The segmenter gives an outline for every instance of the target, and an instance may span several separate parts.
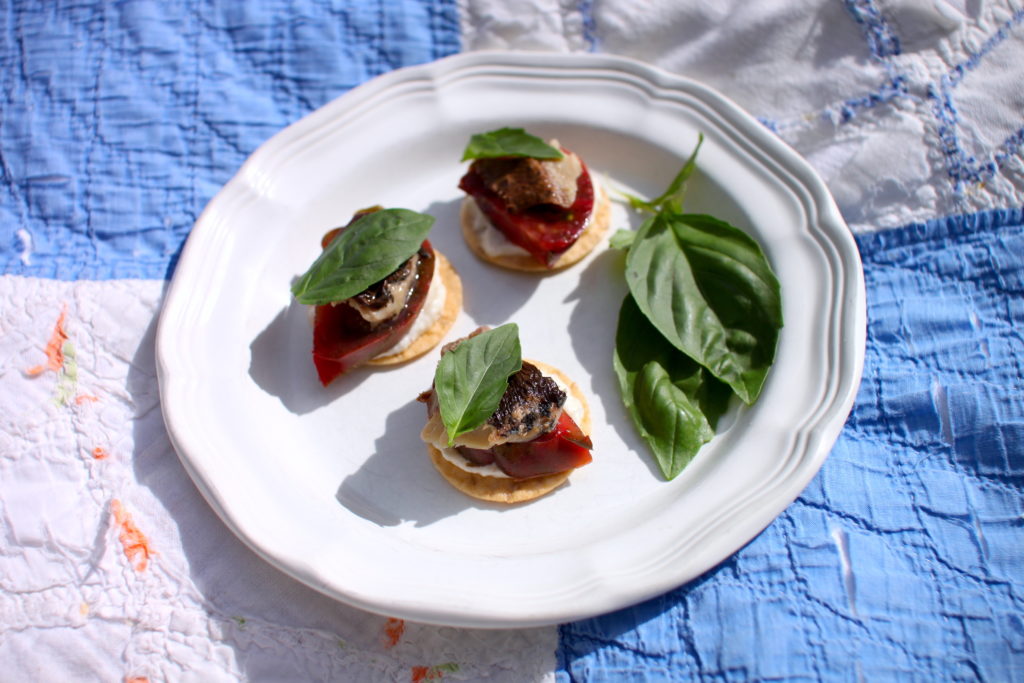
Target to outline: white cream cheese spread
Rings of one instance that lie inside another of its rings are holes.
[[[435,268],[434,276],[419,314],[405,334],[392,346],[374,357],[381,357],[400,353],[411,345],[417,338],[434,325],[442,313],[444,308],[447,292],[444,282]]]

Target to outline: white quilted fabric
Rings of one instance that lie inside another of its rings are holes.
[[[875,21],[866,9],[857,14],[856,3],[793,0],[789,2],[753,3],[736,0],[713,3],[671,2],[664,0],[602,1],[580,4],[546,0],[516,3],[515,12],[496,0],[464,0],[464,48],[473,49],[517,48],[568,51],[590,49],[633,57],[699,80],[724,93],[766,124],[812,163],[828,184],[852,230],[859,232],[895,227],[944,215],[1021,205],[1024,170],[1018,150],[1022,140],[1017,125],[1024,100],[1020,63],[1024,37],[1010,25],[1024,6],[1019,0],[972,2],[965,0],[882,0],[874,3],[887,21]],[[585,21],[581,6],[592,11],[592,22]]]
[[[429,679],[433,672],[451,680],[523,681],[552,679],[557,634],[555,628],[502,631],[461,630],[400,622],[346,607],[288,578],[251,552],[215,516],[187,476],[168,441],[161,416],[155,370],[153,336],[164,283],[156,281],[67,282],[0,275],[0,301],[18,303],[0,312],[0,557],[0,680],[124,680],[140,677],[151,681],[310,680],[367,681]],[[59,325],[67,339],[56,336],[62,358],[49,369],[46,350]]]

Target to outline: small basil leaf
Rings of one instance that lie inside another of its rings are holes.
[[[730,387],[716,378],[691,358],[677,349],[666,340],[642,313],[632,295],[627,294],[620,309],[615,341],[614,364],[627,407],[632,399],[625,398],[632,395],[632,387],[636,374],[649,362],[653,361],[663,366],[669,374],[672,382],[698,402],[709,423],[715,427],[720,416],[727,410],[733,393]]]
[[[642,435],[649,445],[665,478],[670,480],[677,476],[693,458],[702,446],[713,438],[714,431],[697,403],[671,381],[668,373],[662,365],[652,361],[645,364],[637,374],[633,388],[634,418],[641,430]]]
[[[620,311],[613,364],[620,386],[623,402],[638,432],[648,444],[665,479],[673,479],[713,435],[714,424],[727,406],[731,392],[727,386],[714,379],[705,370],[665,341],[640,312],[631,296],[627,296]]]
[[[653,207],[660,207],[665,204],[671,204],[677,212],[681,210],[685,187],[685,183],[696,169],[696,158],[699,150],[704,140],[703,134],[699,132],[697,144],[690,156],[663,194],[650,202]]]
[[[464,340],[454,349],[444,354],[438,364],[435,374],[434,385],[437,396],[441,418],[447,430],[449,447],[457,437],[482,425],[496,410],[508,386],[508,378],[523,367],[517,324],[509,323]]]
[[[628,194],[624,194],[632,208],[655,213],[663,206],[670,206],[677,212],[681,211],[682,204],[685,191],[685,183],[696,169],[696,158],[699,150],[704,140],[703,134],[699,132],[697,144],[690,156],[663,194],[652,200],[646,200],[638,196]]]
[[[657,208],[652,202],[635,195],[626,194],[624,195],[633,209],[640,211],[656,212]]]
[[[520,128],[505,128],[479,134],[472,136],[463,154],[462,161],[473,159],[511,157],[523,157],[547,160],[558,160],[563,158],[562,152]]]
[[[638,307],[664,337],[675,347],[708,369],[712,374],[728,384],[743,401],[750,404],[757,398],[775,354],[782,317],[779,284],[757,242],[737,228],[709,216],[677,213],[667,206],[642,224],[626,258],[626,279]]]
[[[664,476],[668,479],[674,478],[712,435],[719,418],[727,409],[732,396],[731,389],[665,340],[641,312],[631,295],[627,295],[620,310],[616,335],[613,363],[624,405],[640,435],[648,444]],[[664,385],[665,378],[674,389]]]
[[[633,242],[636,236],[636,232],[624,229],[619,229],[609,238],[609,246],[614,249],[629,249]]]
[[[404,209],[382,209],[358,218],[335,238],[291,288],[293,295],[302,304],[321,305],[348,299],[389,275],[418,250],[436,220],[431,216]]]

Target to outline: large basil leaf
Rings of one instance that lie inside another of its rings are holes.
[[[729,386],[719,381],[702,367],[666,341],[642,313],[631,295],[627,295],[620,310],[616,338],[613,366],[619,382],[623,403],[642,438],[648,443],[663,474],[668,479],[674,478],[698,452],[701,446],[713,437],[718,420],[728,407],[732,392]]]
[[[626,279],[638,307],[668,341],[726,383],[749,405],[757,398],[774,358],[782,316],[779,284],[757,242],[738,228],[707,215],[679,213],[666,205],[641,226],[626,258]]]
[[[334,239],[310,267],[292,286],[292,294],[301,304],[320,305],[348,299],[389,275],[418,250],[436,220],[431,216],[404,209],[382,209],[358,218]]]
[[[558,160],[563,158],[562,152],[520,128],[505,128],[479,134],[472,136],[463,154],[462,161],[473,159],[513,157],[523,157],[547,160]]]
[[[460,435],[479,427],[495,412],[508,386],[508,378],[522,367],[521,350],[516,323],[509,323],[464,340],[454,349],[444,354],[438,364],[435,374],[434,386],[438,400],[441,419],[447,430],[449,446]]]

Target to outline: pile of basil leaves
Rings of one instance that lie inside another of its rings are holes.
[[[629,290],[619,313],[613,362],[624,404],[641,437],[648,443],[665,478],[675,478],[715,434],[717,422],[727,409],[734,394],[748,406],[756,401],[775,356],[779,332],[783,325],[780,286],[758,243],[743,231],[710,215],[685,213],[682,207],[685,184],[696,167],[696,157],[703,140],[702,135],[688,161],[663,194],[651,201],[629,196],[633,208],[651,214],[636,231],[619,230],[610,240],[613,248],[626,250],[625,277]]]

